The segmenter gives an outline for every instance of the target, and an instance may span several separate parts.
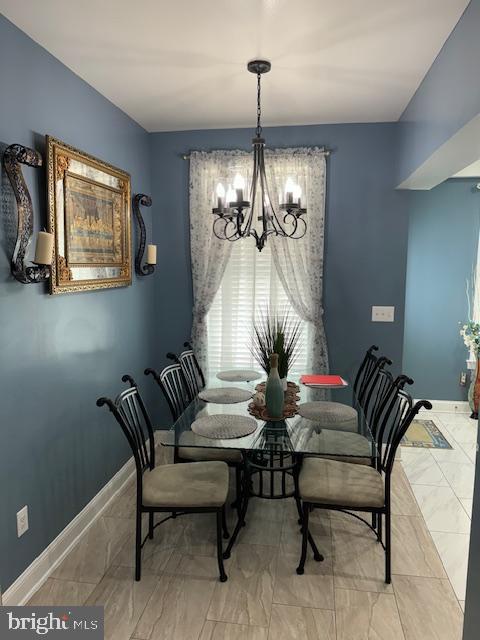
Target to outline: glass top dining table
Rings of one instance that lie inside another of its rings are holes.
[[[257,419],[257,428],[249,435],[237,438],[222,439],[210,438],[194,433],[191,428],[193,422],[203,416],[219,414],[237,415],[251,417],[248,407],[252,400],[231,404],[221,404],[206,402],[197,397],[190,403],[168,431],[163,431],[160,440],[163,446],[227,449],[234,449],[246,452],[270,452],[290,454],[310,454],[346,458],[373,458],[377,455],[376,446],[367,420],[350,387],[336,393],[339,401],[350,406],[355,410],[356,422],[350,420],[348,430],[344,422],[337,423],[331,419],[331,412],[326,410],[323,414],[321,408],[315,419],[308,419],[297,414],[279,421],[268,421]],[[237,387],[249,390],[254,394],[257,382],[247,383],[227,383],[214,378],[208,381],[207,388]],[[310,401],[312,391],[299,383],[299,404]]]

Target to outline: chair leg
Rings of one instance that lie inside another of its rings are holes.
[[[303,575],[307,552],[308,536],[309,531],[308,530],[309,511],[310,507],[308,503],[303,503],[302,526],[302,546],[301,557],[299,565],[296,570],[298,575]]]
[[[379,513],[377,517],[377,538],[378,542],[382,543],[383,539],[383,517],[381,513]]]
[[[135,580],[140,582],[141,576],[141,554],[142,532],[142,514],[139,506],[137,506],[136,515],[136,525],[135,548]]]
[[[223,538],[227,540],[230,536],[227,525],[226,516],[226,514],[225,505],[222,509],[222,520]]]
[[[298,518],[297,522],[300,526],[302,524],[302,520],[303,516],[302,514],[301,499],[296,496],[294,497],[298,514]]]
[[[223,582],[227,581],[227,576],[224,569],[223,559],[222,536],[222,524],[224,507],[222,510],[218,510],[216,514],[217,526],[217,555],[218,565],[219,571],[220,581]]]
[[[234,501],[231,505],[231,507],[237,510],[238,516],[240,516],[241,507],[242,501],[241,497],[242,495],[242,487],[241,485],[242,481],[241,472],[241,468],[238,464],[235,467],[235,476],[236,492],[236,496]]]
[[[386,574],[385,581],[388,585],[391,583],[391,518],[390,507],[388,506],[386,511],[385,520],[385,529],[386,539],[385,548],[386,570]]]
[[[298,464],[293,472],[294,486],[294,497],[298,514],[298,524],[302,524],[302,509],[300,497],[299,484],[299,477]]]
[[[153,539],[154,535],[154,514],[153,512],[149,512],[149,539]]]
[[[242,527],[245,526],[245,520],[248,508],[250,493],[250,479],[248,471],[248,467],[245,467],[243,474],[241,505],[240,514],[239,512],[238,520],[223,556],[224,559],[228,559],[231,555],[231,551],[234,545]]]

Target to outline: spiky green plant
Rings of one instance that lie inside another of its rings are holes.
[[[299,354],[300,340],[302,333],[302,325],[300,321],[291,317],[288,311],[284,313],[271,312],[268,307],[259,312],[259,316],[253,327],[251,353],[257,362],[268,375],[270,371],[270,356],[273,352],[279,355],[279,363],[278,367],[280,378],[286,378]]]

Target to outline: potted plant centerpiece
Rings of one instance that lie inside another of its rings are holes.
[[[291,317],[288,311],[284,313],[270,312],[268,308],[260,312],[258,320],[254,323],[251,350],[252,355],[268,376],[270,372],[271,354],[278,354],[278,372],[285,392],[287,388],[287,376],[299,354],[302,326],[300,321]]]

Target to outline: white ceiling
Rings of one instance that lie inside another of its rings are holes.
[[[480,160],[478,160],[463,169],[452,176],[452,177],[457,178],[476,178],[480,177]]]
[[[393,121],[398,119],[468,3],[464,0],[138,0],[0,0],[0,9],[4,15],[149,131],[252,126],[255,119],[255,78],[246,71],[246,62],[255,57],[266,57],[272,61],[272,72],[263,78],[264,125]]]

